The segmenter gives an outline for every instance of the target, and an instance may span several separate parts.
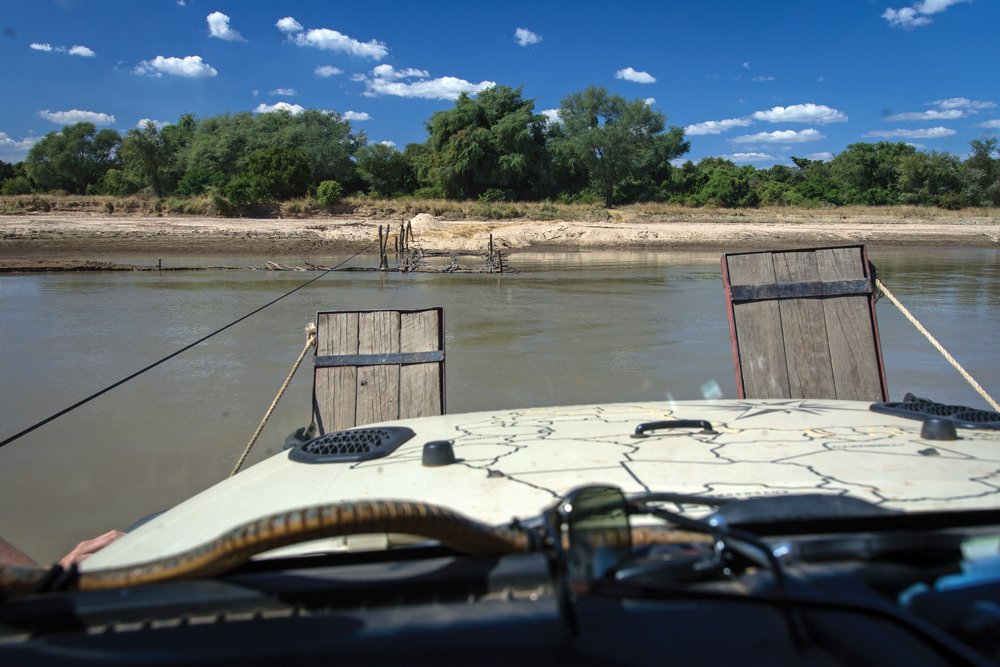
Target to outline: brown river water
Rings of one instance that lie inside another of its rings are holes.
[[[734,370],[717,252],[628,252],[512,254],[511,265],[520,273],[503,275],[334,273],[203,344],[0,449],[0,535],[43,562],[58,557],[79,541],[165,508],[226,477],[304,343],[303,327],[318,310],[445,307],[448,412],[581,403],[736,397]],[[241,270],[237,271],[0,275],[0,441],[7,437],[271,300],[315,274]],[[1000,355],[996,354],[1000,317],[1000,250],[924,249],[869,251],[883,281],[994,396],[1000,395]],[[886,299],[876,306],[891,401],[908,391],[940,401],[984,408],[985,404]],[[248,465],[279,451],[286,435],[309,421],[311,374],[304,364],[256,445]],[[175,264],[237,264],[236,260],[170,258]],[[375,266],[376,259],[362,256],[353,265]]]

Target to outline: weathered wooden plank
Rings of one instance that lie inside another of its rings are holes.
[[[733,313],[742,382],[742,395],[746,397],[765,398],[781,398],[790,397],[790,392],[784,346],[782,339],[780,311],[778,301],[761,301],[733,305]],[[773,261],[769,254],[762,254],[732,255],[726,258],[730,285],[752,285],[776,283]]]
[[[384,365],[382,366],[365,366],[357,369],[357,383],[356,424],[363,424],[396,419],[399,413],[399,365]],[[358,330],[359,342],[357,354],[399,353],[399,339],[400,313],[396,311],[376,311],[360,313]]]
[[[817,299],[779,301],[783,341],[785,347],[790,396],[794,398],[834,398],[836,393],[823,303]],[[774,253],[775,276],[778,282],[814,281],[820,279],[815,251]]]
[[[836,398],[848,400],[885,401],[874,331],[872,325],[869,296],[857,295],[826,299],[822,300],[829,341]],[[846,280],[864,278],[864,258],[860,247],[817,249],[816,256],[820,278],[824,280]]]
[[[340,368],[318,368],[314,370],[314,397],[316,417],[321,433],[332,432],[355,426],[357,369],[349,367]],[[331,355],[356,354],[358,350],[358,313],[320,313],[317,323],[317,355]]]
[[[794,299],[814,297],[831,297],[851,295],[867,295],[872,293],[871,283],[865,278],[852,280],[830,280],[792,283],[780,283],[761,285],[742,285],[730,287],[731,300],[736,303],[772,299]]]
[[[404,364],[400,369],[399,418],[405,418],[438,415],[442,414],[441,363]],[[438,350],[440,346],[440,311],[436,310],[401,314],[400,329],[400,352],[422,352]]]

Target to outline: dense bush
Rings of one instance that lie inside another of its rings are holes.
[[[329,207],[338,202],[344,196],[343,188],[340,183],[334,180],[326,180],[318,185],[315,198],[320,205]]]

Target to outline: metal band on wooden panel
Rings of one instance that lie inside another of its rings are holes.
[[[443,350],[435,351],[374,354],[342,355],[329,355],[315,356],[314,368],[325,368],[351,366],[370,366],[383,365],[432,363],[444,361],[445,356]]]
[[[872,288],[870,279],[857,279],[853,280],[827,281],[816,281],[804,282],[730,286],[731,299],[735,303],[765,300],[817,297],[831,297],[857,295],[872,295]]]

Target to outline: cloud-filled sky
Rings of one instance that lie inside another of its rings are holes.
[[[6,94],[0,109],[0,160],[19,161],[38,138],[82,119],[124,132],[147,122],[170,123],[186,112],[205,117],[230,112],[317,109],[337,111],[372,141],[399,146],[425,140],[424,120],[463,93],[475,94],[496,84],[518,87],[551,119],[564,96],[595,84],[632,99],[643,99],[666,115],[668,124],[684,127],[692,145],[690,159],[718,156],[758,166],[790,162],[791,155],[828,159],[854,141],[917,141],[922,149],[966,154],[969,140],[1000,133],[1000,69],[995,64],[995,32],[1000,19],[998,0],[875,0],[839,3],[674,0],[658,3],[624,0],[613,7],[591,0],[568,3],[509,2],[457,3],[443,1],[340,3],[290,0],[279,4],[233,0],[38,0],[8,4],[0,18],[0,82]]]

